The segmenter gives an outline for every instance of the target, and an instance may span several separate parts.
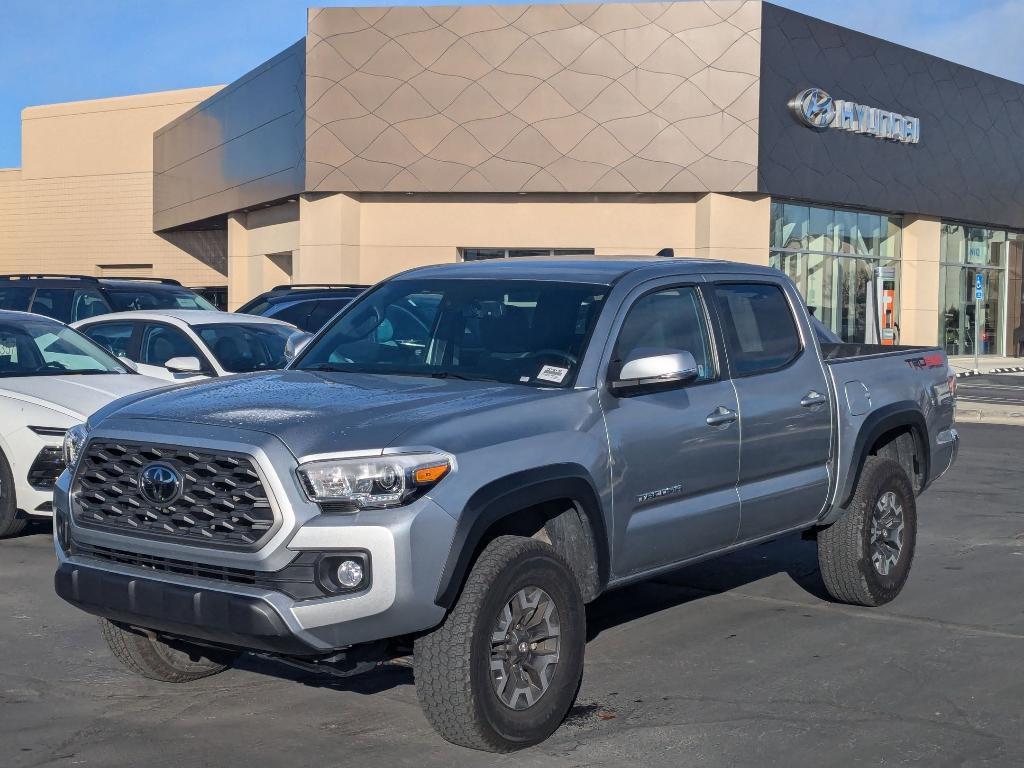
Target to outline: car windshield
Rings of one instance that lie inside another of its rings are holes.
[[[40,319],[2,319],[0,323],[0,378],[85,374],[125,374],[131,372],[115,358],[96,344],[76,331],[59,323]]]
[[[197,326],[193,328],[224,370],[233,373],[238,373],[283,368],[286,362],[285,345],[289,336],[295,333],[295,329],[285,325],[248,323],[224,323]]]
[[[216,311],[216,307],[201,296],[185,289],[177,289],[161,287],[134,286],[130,288],[108,288],[106,293],[115,311],[128,311],[174,309],[192,309]]]
[[[461,378],[564,388],[573,384],[583,351],[608,291],[608,286],[537,280],[405,279],[389,281],[352,303],[307,349],[292,367],[299,369]]]

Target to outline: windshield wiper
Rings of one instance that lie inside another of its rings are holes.
[[[452,378],[467,381],[479,381],[503,383],[500,379],[481,376],[471,376],[450,371],[436,371],[427,373],[431,378],[440,379],[447,379]]]
[[[319,372],[351,372],[349,369],[341,367],[337,365],[326,363],[323,363],[314,365],[297,369],[297,370]]]

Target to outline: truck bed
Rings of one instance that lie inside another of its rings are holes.
[[[857,443],[859,438],[869,434],[892,411],[914,410],[922,414],[921,449],[930,454],[928,478],[924,474],[926,466],[907,467],[917,489],[944,469],[949,456],[938,454],[947,450],[948,444],[936,444],[935,440],[940,431],[948,429],[953,420],[954,398],[948,382],[949,372],[946,354],[939,347],[838,343],[821,344],[822,359],[830,376],[836,404],[833,450],[835,482],[830,521],[852,492],[864,446]]]
[[[933,349],[929,347],[906,345],[890,345],[855,343],[821,343],[822,359],[827,363],[834,361],[863,357],[873,357],[900,354],[911,352],[920,352]]]

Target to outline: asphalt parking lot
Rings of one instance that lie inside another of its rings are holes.
[[[957,392],[959,400],[989,405],[1014,406],[1024,406],[1024,374],[986,374],[962,378],[958,381]]]
[[[965,423],[960,463],[919,501],[921,522],[915,570],[902,597],[880,610],[836,606],[824,601],[812,544],[792,537],[605,596],[589,609],[590,639],[579,705],[552,740],[513,756],[493,756],[449,746],[435,735],[419,711],[410,670],[392,665],[349,681],[291,670],[280,664],[251,659],[222,675],[183,687],[134,678],[113,660],[100,639],[95,620],[61,603],[52,593],[50,539],[42,529],[0,544],[0,767],[63,765],[181,767],[478,766],[672,766],[1023,765],[1024,737],[1024,481],[1016,466],[1024,452],[1024,428]]]

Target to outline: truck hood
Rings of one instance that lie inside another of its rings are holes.
[[[14,377],[0,379],[0,394],[19,400],[50,408],[76,419],[84,421],[93,412],[118,398],[138,392],[166,386],[166,382],[140,375],[118,374],[97,374],[93,375],[75,375]]]
[[[185,422],[210,426],[246,429],[276,435],[297,458],[349,451],[371,451],[392,446],[410,429],[436,424],[483,409],[532,401],[558,393],[520,385],[422,377],[292,371],[280,371],[231,377],[198,385],[186,386],[138,398],[105,414],[105,420],[140,419]]]

